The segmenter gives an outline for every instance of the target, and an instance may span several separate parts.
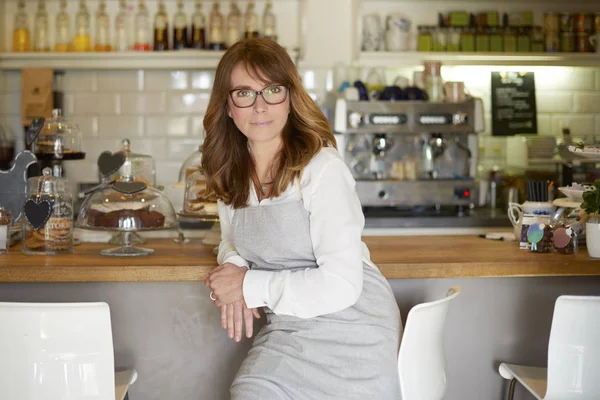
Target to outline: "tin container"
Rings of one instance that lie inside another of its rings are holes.
[[[592,49],[588,33],[577,33],[576,35],[576,39],[575,44],[576,52],[583,53],[590,52],[593,50]]]
[[[558,52],[560,49],[560,45],[559,34],[557,33],[546,33],[544,43],[544,51],[549,52]]]
[[[561,32],[560,47],[560,51],[563,52],[574,52],[575,50],[575,35],[571,32],[563,32],[562,34]]]
[[[593,24],[593,15],[588,12],[579,12],[574,15],[574,28],[576,33],[588,33],[588,34],[592,32]]]
[[[562,12],[564,13],[560,13],[559,18],[559,24],[560,32],[573,32],[574,28],[573,23],[573,19],[570,13]]]
[[[553,12],[548,12],[544,14],[544,29],[546,33],[555,33],[559,32],[559,16],[557,13]]]

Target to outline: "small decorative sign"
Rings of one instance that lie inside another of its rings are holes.
[[[32,145],[39,135],[44,125],[45,119],[42,117],[38,118],[34,118],[28,128],[26,134],[26,144],[28,148]]]
[[[4,208],[11,213],[15,222],[21,218],[22,214],[22,208],[26,197],[27,179],[27,172],[29,167],[37,162],[36,156],[29,151],[25,150],[18,153],[10,170],[0,170],[0,202]]]
[[[52,212],[52,207],[51,203],[47,200],[43,200],[39,202],[32,199],[28,199],[24,205],[24,213],[27,220],[34,230],[37,230],[43,228],[50,217]]]
[[[109,151],[104,151],[106,152],[101,153],[99,157],[97,162],[100,173],[105,177],[109,177],[118,171],[122,166],[125,163],[126,157],[125,153],[121,151],[114,153],[114,154]]]
[[[493,136],[505,136],[518,134],[537,133],[537,114],[535,94],[535,81],[533,72],[524,72],[508,71],[506,72],[492,72],[491,81],[492,132]]]
[[[126,194],[133,194],[144,190],[147,188],[147,184],[143,182],[115,182],[112,186],[115,190],[121,193]]]

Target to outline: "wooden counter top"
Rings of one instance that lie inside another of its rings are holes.
[[[421,278],[513,277],[530,276],[573,276],[600,275],[600,260],[590,258],[583,247],[577,255],[537,254],[520,250],[515,243],[482,239],[476,236],[386,236],[386,237],[363,237],[370,250],[372,258],[388,279]],[[216,258],[212,253],[212,247],[200,244],[198,240],[185,245],[174,244],[171,239],[151,239],[148,244],[141,246],[155,249],[155,255],[140,257],[108,257],[100,255],[100,250],[112,247],[105,243],[85,243],[75,248],[74,254],[59,256],[26,256],[20,253],[20,249],[17,245],[8,255],[0,256],[0,282],[116,282],[157,281],[201,281],[216,264]]]

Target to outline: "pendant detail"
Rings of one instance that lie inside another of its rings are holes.
[[[263,192],[266,190],[266,186],[264,185],[263,186],[262,184],[261,189]]]

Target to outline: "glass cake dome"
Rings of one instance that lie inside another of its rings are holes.
[[[137,180],[132,176],[122,176],[119,181],[104,186],[88,194],[82,203],[77,220],[76,226],[83,229],[116,231],[121,232],[121,248],[102,250],[101,255],[131,256],[152,254],[153,250],[132,247],[131,236],[135,232],[165,229],[175,229],[179,227],[178,221],[172,205],[166,196],[159,190]]]
[[[216,196],[208,195],[205,177],[201,171],[197,171],[190,174],[186,179],[184,203],[184,212],[188,214],[209,215],[218,215],[217,201]]]
[[[202,145],[199,145],[197,150],[192,153],[185,159],[179,172],[179,176],[178,183],[184,185],[187,179],[191,174],[200,170],[201,163],[202,159]]]
[[[85,155],[82,144],[82,134],[77,124],[63,117],[60,109],[54,109],[52,112],[52,118],[47,119],[44,123],[37,138],[33,144],[33,152],[39,160],[77,160],[84,159]]]
[[[134,176],[136,181],[143,182],[150,186],[156,186],[156,176],[154,159],[149,155],[137,153],[131,151],[131,144],[129,139],[124,139],[122,142],[122,148],[120,151],[125,154],[125,161],[118,171],[116,172],[107,179],[111,180],[115,180],[119,181],[123,176]]]

